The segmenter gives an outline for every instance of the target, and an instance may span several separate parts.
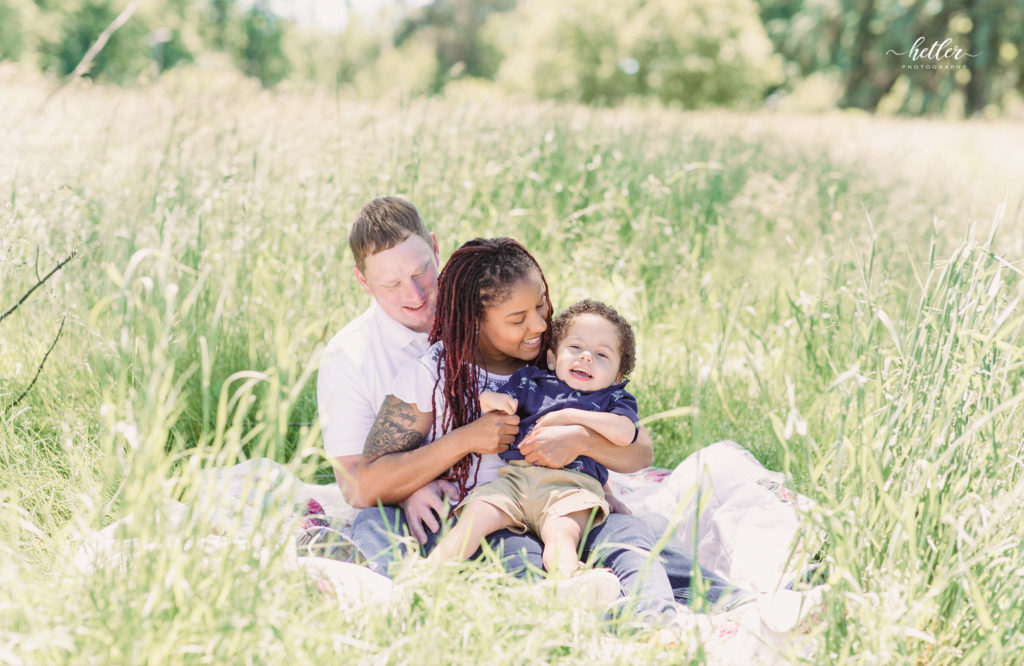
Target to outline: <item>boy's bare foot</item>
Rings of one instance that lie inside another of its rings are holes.
[[[621,591],[620,581],[610,569],[602,568],[598,569],[579,569],[569,577],[554,581],[556,593],[559,597],[589,607],[606,608],[619,598]]]

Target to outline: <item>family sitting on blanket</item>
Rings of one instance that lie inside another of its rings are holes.
[[[413,533],[427,554],[438,544],[438,514],[445,514],[444,494],[463,499],[472,489],[496,480],[504,464],[500,457],[518,439],[520,418],[503,410],[481,411],[480,393],[499,390],[518,369],[546,365],[551,325],[551,304],[541,268],[525,248],[511,239],[476,239],[455,252],[438,281],[439,247],[410,202],[388,196],[366,204],[353,225],[349,240],[355,258],[357,279],[375,302],[331,340],[325,353],[318,381],[318,396],[325,446],[346,501],[364,509],[353,524],[352,539],[382,574],[407,546],[394,535]],[[581,536],[585,560],[592,552],[615,576],[639,613],[671,618],[675,613],[674,601],[689,601],[693,561],[673,548],[652,559],[648,552],[656,540],[644,522],[626,513],[613,512]],[[526,463],[557,470],[582,457],[614,471],[628,473],[649,466],[652,456],[651,440],[642,426],[629,425],[631,443],[613,442],[600,431],[577,423],[538,422],[517,446]],[[509,571],[522,576],[541,569],[545,562],[537,535],[500,529],[485,537]],[[725,602],[741,595],[709,572],[702,572],[709,601]]]

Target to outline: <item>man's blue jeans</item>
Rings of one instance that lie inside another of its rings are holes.
[[[657,559],[651,559],[649,552],[657,542],[649,527],[635,516],[612,513],[605,522],[590,531],[584,543],[583,556],[585,560],[596,550],[596,558],[618,577],[624,591],[632,596],[636,611],[639,615],[674,616],[675,610],[674,601],[687,604],[700,597],[713,604],[727,604],[745,595],[704,569],[700,571],[702,594],[695,594],[698,588],[694,580],[695,568],[692,559],[681,553],[664,550]],[[409,535],[403,512],[397,506],[363,509],[357,516],[352,527],[352,540],[367,559],[371,568],[386,575],[391,564],[406,551],[406,546],[395,535]],[[508,530],[501,530],[488,536],[487,540],[493,550],[501,556],[503,565],[507,571],[519,577],[527,577],[543,570],[541,541],[531,534],[517,534]],[[428,540],[423,548],[427,554],[434,548],[440,535],[428,532]]]

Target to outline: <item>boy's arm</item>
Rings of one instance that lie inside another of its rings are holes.
[[[553,468],[564,467],[577,457],[584,455],[613,471],[620,473],[633,473],[651,465],[653,458],[653,449],[651,440],[645,429],[641,425],[637,440],[633,445],[623,447],[612,444],[606,438],[583,426],[564,426],[536,427],[527,434],[519,446],[519,450],[530,464]]]
[[[605,412],[597,412],[573,408],[566,408],[549,413],[540,418],[537,422],[537,427],[556,425],[580,425],[592,430],[617,446],[627,446],[636,441],[639,432],[638,427],[629,417],[620,414]]]
[[[489,391],[484,391],[480,393],[480,399],[481,413],[485,413],[495,411],[503,412],[510,415],[515,414],[518,407],[518,400],[514,397],[508,394]]]

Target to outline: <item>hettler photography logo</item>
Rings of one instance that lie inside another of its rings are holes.
[[[971,53],[961,48],[950,38],[946,38],[942,41],[934,40],[929,47],[924,36],[919,36],[907,51],[887,50],[888,55],[906,56],[913,62],[901,64],[901,69],[947,69],[951,70],[962,69],[966,67],[966,59],[977,57],[980,53]]]

